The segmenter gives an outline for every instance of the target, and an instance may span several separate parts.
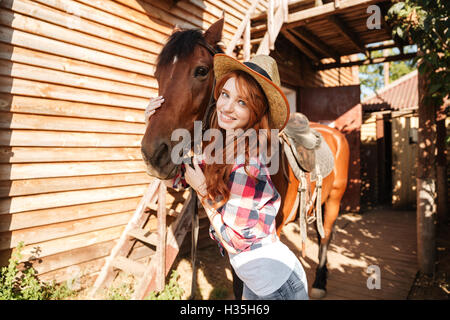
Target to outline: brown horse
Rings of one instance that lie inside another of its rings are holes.
[[[178,128],[187,129],[193,137],[194,121],[203,121],[211,103],[214,80],[213,67],[213,54],[221,51],[217,44],[222,39],[223,17],[203,33],[199,30],[187,30],[174,32],[171,36],[159,55],[155,74],[159,87],[159,95],[165,96],[165,102],[151,117],[142,141],[142,154],[149,174],[163,180],[173,178],[177,167],[171,160],[171,152],[177,141],[171,141],[171,133]],[[323,297],[326,292],[327,270],[326,266],[327,250],[334,224],[339,212],[340,202],[346,189],[349,157],[349,146],[344,136],[339,131],[320,124],[310,123],[312,127],[320,132],[334,154],[335,166],[331,174],[323,179],[322,203],[324,207],[324,225],[325,237],[320,239],[319,262],[311,296],[316,297]],[[285,224],[294,220],[295,216],[289,217],[297,195],[298,181],[288,164],[283,148],[279,148],[281,162],[284,161],[288,170],[288,182],[281,169],[271,177],[282,200],[280,210],[276,218],[278,236]],[[242,292],[242,282],[233,274],[233,285],[236,298],[240,299]],[[311,188],[315,187],[313,182]]]

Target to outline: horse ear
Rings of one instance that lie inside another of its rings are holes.
[[[222,37],[222,32],[224,24],[224,17],[223,17],[214,23],[205,31],[203,36],[208,44],[213,45],[217,44],[221,39]]]

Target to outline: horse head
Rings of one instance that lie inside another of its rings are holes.
[[[213,58],[215,52],[222,52],[217,43],[221,40],[224,20],[222,18],[213,24],[203,33],[199,30],[187,30],[181,31],[176,27],[158,57],[155,73],[159,89],[159,95],[164,97],[165,101],[151,117],[141,143],[142,156],[146,164],[148,174],[161,179],[170,179],[175,175],[177,166],[172,160],[171,156],[173,147],[180,142],[171,140],[172,132],[177,129],[187,129],[193,138],[194,126],[194,121],[202,121],[211,97],[214,83]]]

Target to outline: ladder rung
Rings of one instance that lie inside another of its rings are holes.
[[[150,231],[138,228],[135,228],[128,231],[128,235],[137,239],[145,243],[155,246],[157,245],[158,237],[157,231],[152,233]]]
[[[263,38],[253,38],[255,39],[251,39],[250,42],[251,45],[258,44],[262,42]],[[236,45],[236,47],[242,47],[243,45],[243,41],[241,38]]]
[[[120,269],[130,274],[137,275],[135,276],[142,277],[146,270],[146,266],[140,263],[124,257],[122,256],[117,256],[112,262],[112,266],[116,268]]]

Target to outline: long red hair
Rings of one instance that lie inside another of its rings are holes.
[[[258,134],[260,129],[266,129],[267,135],[265,141],[259,141],[267,144],[267,153],[271,152],[270,150],[271,140],[268,116],[269,107],[267,99],[262,89],[255,79],[247,73],[238,69],[229,73],[216,83],[214,92],[214,96],[217,101],[223,87],[228,80],[233,77],[236,79],[236,87],[240,96],[246,97],[246,105],[250,110],[249,121],[244,129],[243,127],[244,132],[253,128]],[[214,203],[214,207],[217,209],[224,205],[228,200],[230,196],[230,190],[228,184],[230,175],[234,164],[227,164],[225,160],[226,156],[224,151],[223,164],[216,163],[206,164],[204,168],[204,173],[206,180],[206,184],[209,197]],[[226,131],[218,126],[217,113],[215,111],[210,120],[210,128],[218,129],[222,133],[221,137],[223,137],[222,146],[225,146]],[[248,172],[246,167],[249,163],[249,139],[245,139],[245,164],[244,169],[251,178],[256,179]],[[234,159],[236,159],[237,153],[237,141],[234,141]],[[256,146],[258,156],[261,145]],[[215,143],[214,139],[204,146]]]

